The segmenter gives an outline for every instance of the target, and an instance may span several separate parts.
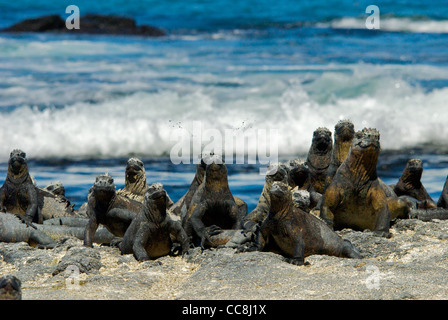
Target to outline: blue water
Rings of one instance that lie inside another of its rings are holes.
[[[194,173],[193,165],[173,165],[168,156],[173,145],[172,135],[178,128],[191,132],[194,121],[200,121],[204,128],[241,130],[249,129],[279,130],[278,153],[283,160],[306,154],[315,128],[320,127],[333,128],[339,119],[350,118],[357,128],[374,127],[380,130],[383,152],[379,165],[380,176],[389,183],[396,182],[408,158],[418,156],[424,160],[425,171],[423,181],[433,197],[438,198],[448,172],[446,165],[448,127],[445,123],[448,116],[448,6],[447,0],[425,1],[418,0],[394,1],[274,1],[95,1],[0,1],[0,29],[23,19],[51,14],[67,17],[64,9],[73,3],[80,8],[81,16],[88,13],[117,14],[135,18],[138,24],[154,25],[165,30],[168,36],[157,38],[110,36],[39,34],[0,34],[0,180],[4,178],[9,151],[17,147],[27,152],[32,173],[41,187],[58,179],[66,186],[67,194],[77,205],[82,203],[96,175],[108,171],[114,176],[118,188],[124,184],[124,163],[129,156],[136,155],[145,160],[149,182],[162,181],[175,201],[186,191]],[[253,208],[261,191],[263,180],[256,165],[229,165],[231,189]],[[374,4],[380,8],[380,30],[365,29],[366,6]]]

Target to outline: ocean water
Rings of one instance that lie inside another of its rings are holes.
[[[98,174],[109,172],[114,176],[118,188],[123,186],[125,161],[132,155],[140,156],[145,162],[149,182],[163,182],[173,200],[177,200],[186,192],[194,174],[194,165],[174,165],[168,156],[174,145],[173,134],[180,129],[191,133],[195,121],[199,121],[204,129],[231,130],[278,130],[278,155],[285,160],[305,155],[310,145],[312,134],[317,127],[333,128],[339,119],[352,119],[356,128],[375,127],[380,131],[383,152],[379,161],[379,175],[388,183],[395,183],[409,158],[420,157],[424,163],[423,183],[437,201],[448,173],[448,107],[448,4],[446,0],[356,1],[295,1],[291,0],[201,1],[58,1],[0,0],[0,29],[24,19],[50,14],[66,17],[65,8],[72,3],[78,6],[82,15],[88,13],[117,14],[135,18],[137,23],[162,27],[168,35],[158,38],[112,36],[37,34],[0,34],[0,183],[4,180],[9,152],[18,147],[28,154],[31,172],[40,187],[59,180],[65,185],[68,197],[79,206],[84,202],[89,188]],[[264,178],[258,174],[260,165],[228,165],[231,191],[247,201],[250,209],[254,207],[261,191]],[[367,30],[365,25],[367,6],[373,4],[380,8],[380,30]]]

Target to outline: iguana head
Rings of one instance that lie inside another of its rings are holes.
[[[198,185],[202,183],[204,179],[206,169],[207,165],[204,160],[204,158],[201,154],[198,159],[199,163],[197,164],[196,169],[195,178]]]
[[[364,128],[364,129],[356,132],[350,150],[349,154],[345,162],[350,168],[351,175],[359,180],[365,181],[371,179],[377,178],[376,167],[380,150],[380,134],[376,129],[370,128]]]
[[[294,205],[299,208],[305,211],[308,211],[311,204],[311,202],[310,193],[306,190],[297,190],[292,193],[292,200]]]
[[[130,158],[127,162],[125,173],[125,190],[137,194],[143,195],[147,187],[146,180],[146,174],[143,162],[137,158]]]
[[[335,126],[335,141],[352,141],[353,138],[355,133],[354,126],[354,124],[349,120],[340,120]]]
[[[364,129],[356,132],[354,138],[352,142],[352,152],[354,148],[355,152],[369,153],[379,153],[380,149],[380,133],[376,129],[372,128],[364,128]]]
[[[330,131],[326,128],[319,128],[314,131],[313,136],[312,142],[307,158],[307,163],[310,167],[310,169],[322,171],[323,170],[327,170],[330,164],[333,146],[332,139],[332,135]]]
[[[149,220],[155,222],[159,222],[166,218],[166,211],[167,203],[168,199],[167,194],[163,187],[162,183],[154,183],[149,187],[145,193],[145,198],[144,202],[145,212],[146,215]]]
[[[406,183],[417,184],[421,182],[421,179],[423,171],[423,165],[422,160],[418,159],[410,159],[407,163],[407,164],[400,179],[401,180]]]
[[[28,175],[28,168],[26,156],[26,153],[19,149],[14,149],[10,154],[10,156],[8,164],[8,174],[10,178],[17,179],[23,178]]]
[[[320,154],[324,154],[329,152],[332,148],[332,134],[330,130],[326,128],[319,128],[315,130],[313,134],[312,143],[311,147],[314,153]]]
[[[290,162],[290,164],[289,177],[296,186],[301,187],[306,183],[309,178],[310,172],[305,160],[303,159],[296,159]]]
[[[272,183],[275,181],[287,182],[288,178],[288,169],[285,164],[279,162],[275,162],[270,164],[269,165],[266,172],[266,175],[265,179],[267,183]]]
[[[65,188],[61,182],[59,181],[57,182],[52,183],[43,189],[47,190],[55,195],[65,196]]]
[[[114,179],[107,173],[105,173],[105,174],[97,176],[94,184],[92,188],[92,190],[95,195],[95,197],[107,197],[109,198],[114,196],[115,194],[115,188]]]
[[[291,203],[292,199],[291,191],[289,186],[283,182],[276,181],[272,185],[269,191],[270,198],[271,200],[270,211],[272,214],[277,215],[284,211],[288,209]]]
[[[0,280],[0,300],[21,300],[22,297],[21,292],[21,281],[17,278],[13,276],[7,275],[9,276],[2,277]]]
[[[203,159],[206,164],[206,171],[205,180],[207,185],[222,188],[228,187],[228,183],[227,168],[221,156],[215,155],[211,155],[203,158]]]

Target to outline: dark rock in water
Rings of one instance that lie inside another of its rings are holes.
[[[92,34],[126,35],[136,35],[154,37],[166,35],[164,31],[156,27],[145,25],[137,26],[133,19],[124,17],[109,15],[87,14],[87,15],[80,17],[80,29],[67,29],[65,22],[60,16],[54,15],[46,16],[24,20],[7,28],[0,30],[3,32],[48,32],[69,33]]]
[[[62,18],[57,15],[49,15],[51,16],[46,16],[24,20],[10,27],[0,30],[7,32],[40,32],[55,31],[60,30],[65,28],[65,22]]]

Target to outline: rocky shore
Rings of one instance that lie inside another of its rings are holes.
[[[75,299],[161,299],[165,300],[182,299],[285,299],[444,299],[448,299],[448,280],[446,276],[448,269],[448,221],[436,220],[425,222],[414,219],[397,221],[391,228],[392,238],[388,239],[374,236],[371,232],[358,232],[347,229],[338,232],[342,237],[351,241],[363,255],[363,259],[349,259],[318,255],[308,257],[309,266],[295,266],[283,261],[282,255],[266,252],[236,253],[234,249],[227,248],[201,251],[198,247],[182,258],[166,256],[153,261],[139,262],[131,255],[121,255],[118,248],[96,245],[92,248],[84,248],[80,239],[68,238],[53,249],[45,250],[32,248],[27,243],[0,243],[0,275],[14,275],[22,281],[22,299],[29,300],[48,299],[52,300]]]

